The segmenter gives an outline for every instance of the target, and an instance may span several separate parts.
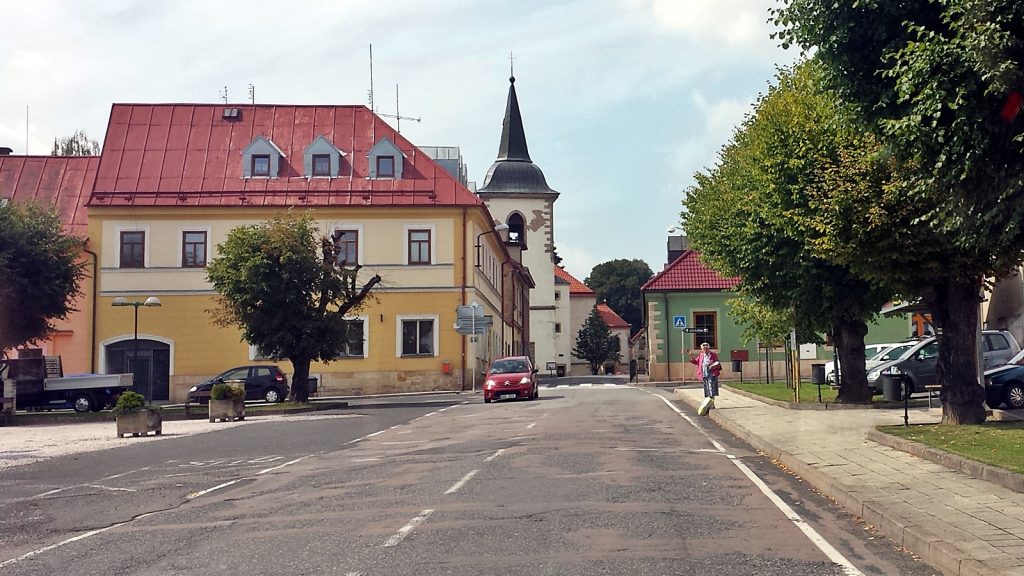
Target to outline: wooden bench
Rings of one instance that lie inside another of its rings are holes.
[[[925,387],[928,395],[928,407],[931,408],[932,404],[933,393],[937,392],[941,392],[941,385],[937,384],[927,385]]]

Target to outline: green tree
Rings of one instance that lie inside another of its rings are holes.
[[[18,203],[0,198],[0,354],[7,349],[45,338],[55,330],[53,319],[64,319],[75,310],[72,303],[80,295],[79,284],[86,275],[85,264],[79,260],[84,241],[80,238],[64,232],[58,214],[31,203]]]
[[[821,232],[812,225],[820,218],[813,200],[824,173],[841,165],[846,152],[864,146],[862,131],[844,121],[835,101],[822,91],[817,67],[813,61],[780,71],[776,85],[770,88],[721,152],[718,165],[708,173],[696,175],[696,185],[687,191],[683,220],[693,245],[709,265],[725,275],[741,277],[738,291],[772,310],[789,311],[791,323],[803,341],[818,341],[818,333],[831,332],[846,367],[839,399],[845,402],[868,402],[871,397],[864,369],[864,340],[868,322],[893,295],[889,286],[858,274],[817,247]]]
[[[906,284],[901,291],[921,294],[941,331],[938,372],[943,389],[943,423],[983,423],[984,392],[977,382],[977,329],[982,278],[1003,276],[1021,264],[1024,235],[1024,122],[1014,105],[1024,85],[1024,5],[1014,0],[915,0],[896,3],[877,0],[847,3],[818,0],[788,0],[774,12],[782,41],[813,50],[822,63],[828,88],[850,103],[901,167],[897,177],[887,187],[886,194],[897,204],[916,206],[920,212],[910,220],[941,241],[941,249],[914,254],[910,266],[901,271]],[[861,269],[888,270],[875,257],[865,254],[855,261]]]
[[[96,140],[90,139],[86,133],[82,130],[76,130],[72,136],[61,138],[55,138],[53,148],[51,154],[54,156],[94,156],[99,155],[101,150],[99,144]]]
[[[617,259],[599,264],[592,269],[590,276],[585,279],[584,283],[596,292],[597,302],[604,302],[631,325],[631,333],[635,333],[643,327],[643,300],[640,288],[654,275],[644,260],[634,259]]]
[[[608,360],[616,360],[620,359],[619,350],[620,343],[612,334],[595,307],[590,314],[577,334],[575,345],[571,351],[573,356],[587,361],[591,370],[592,374],[596,375],[601,365]]]
[[[290,359],[294,368],[290,398],[296,402],[307,402],[309,366],[313,360],[329,362],[355,338],[362,338],[362,334],[346,317],[359,310],[381,278],[375,274],[360,289],[356,284],[360,266],[350,269],[337,266],[338,249],[332,238],[319,237],[314,221],[309,214],[298,216],[290,212],[263,223],[235,228],[218,248],[219,256],[212,261],[207,270],[208,277],[217,293],[217,307],[211,311],[217,324],[225,327],[236,326],[242,330],[244,340],[260,349]]]

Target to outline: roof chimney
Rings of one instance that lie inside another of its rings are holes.
[[[12,154],[13,150],[12,148],[8,147],[0,147],[0,156],[8,156]]]

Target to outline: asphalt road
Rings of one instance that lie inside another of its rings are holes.
[[[372,401],[327,414],[243,426],[204,434],[52,460],[0,470],[0,574],[124,575],[209,574],[469,575],[728,574],[733,575],[932,574],[936,572],[877,536],[795,478],[684,407],[674,411],[668,390],[599,387],[543,389],[539,401],[483,404],[479,396],[438,396]]]

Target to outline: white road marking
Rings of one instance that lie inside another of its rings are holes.
[[[466,475],[451,487],[443,494],[447,494],[446,495],[455,493],[467,483],[471,479],[480,471],[476,469],[466,474]]]
[[[646,448],[624,447],[618,447],[614,450],[625,451],[661,451],[661,448]]]
[[[718,451],[722,453],[739,468],[782,513],[820,550],[834,563],[840,566],[846,576],[865,576],[858,569],[780,498],[744,463],[734,455],[730,454],[699,425],[662,395],[651,392],[646,392],[659,398],[678,414],[699,430],[709,439]]]
[[[381,430],[367,435],[365,438],[369,438],[374,437],[381,434],[385,432],[387,430]]]
[[[493,454],[485,459],[484,462],[486,463],[490,462],[494,460],[504,452],[507,449],[503,448],[498,450]]]
[[[434,510],[432,509],[426,509],[399,530],[396,534],[392,536],[385,542],[384,547],[392,547],[398,544],[417,526],[427,519]]]
[[[87,484],[83,486],[95,488],[103,490],[113,491],[136,492],[136,489],[126,488],[110,487],[101,485]]]
[[[48,546],[27,553],[0,563],[0,569],[42,553],[92,536],[119,527],[132,521],[128,521],[112,525],[104,528],[96,529]]]
[[[290,465],[298,462],[313,455],[306,455],[281,464],[280,465],[265,469],[257,472],[257,475],[260,475],[283,468]]]
[[[415,440],[413,441],[398,441],[382,442],[381,445],[396,445],[411,444],[415,444],[429,442],[429,440]]]
[[[530,424],[525,428],[529,429],[533,428],[537,423],[538,422],[534,422]]]
[[[591,387],[594,385],[591,383],[582,383],[578,385],[581,387]]]
[[[380,458],[372,457],[374,458],[367,458],[353,459],[352,462],[364,462],[375,461],[379,461],[382,459]]]
[[[242,478],[232,480],[207,489],[197,492],[189,494],[187,497],[188,500],[194,499],[199,497],[240,482]]]

